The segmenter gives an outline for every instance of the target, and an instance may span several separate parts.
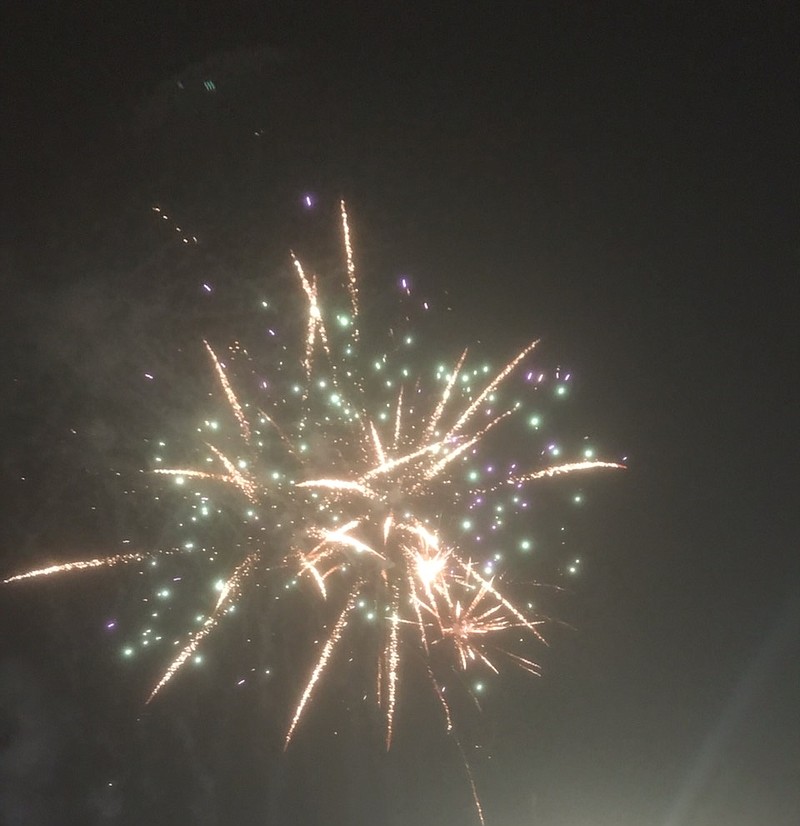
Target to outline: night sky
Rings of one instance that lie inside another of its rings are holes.
[[[128,537],[143,548],[164,541],[164,513],[123,492],[150,458],[145,440],[191,419],[204,377],[202,338],[225,340],[246,330],[260,290],[284,286],[290,247],[324,266],[338,260],[336,210],[340,197],[348,201],[362,270],[379,320],[391,313],[395,278],[405,272],[450,309],[444,342],[477,342],[498,359],[539,335],[545,356],[577,375],[571,407],[611,456],[627,456],[626,472],[586,479],[587,503],[575,520],[570,547],[583,559],[582,573],[549,600],[556,624],[539,679],[509,673],[466,728],[479,744],[475,773],[489,826],[788,826],[800,823],[800,591],[797,418],[800,147],[800,17],[788,3],[475,3],[445,14],[446,4],[225,3],[17,4],[5,37],[1,328],[0,571],[4,577],[41,563],[104,554]],[[250,619],[272,624],[267,647],[253,656],[232,631],[208,646],[209,667],[190,669],[152,706],[142,704],[162,662],[122,663],[108,617],[135,615],[140,584],[132,569],[5,586],[0,591],[0,824],[43,824],[464,824],[477,822],[459,757],[428,703],[410,692],[399,712],[397,748],[383,755],[376,721],[340,674],[286,755],[281,748],[289,705],[308,667],[294,617]],[[241,659],[282,664],[273,683],[236,688]],[[219,301],[203,303],[201,284],[214,283]]]

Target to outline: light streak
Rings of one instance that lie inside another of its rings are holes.
[[[250,425],[238,400],[228,380],[226,373],[215,352],[207,342],[203,342],[211,358],[219,380],[231,409],[233,410],[242,432],[242,434],[248,443],[250,440]]]
[[[284,749],[288,748],[295,730],[312,695],[314,689],[328,663],[331,655],[340,639],[349,619],[355,607],[360,592],[356,588],[350,595],[345,605],[324,645],[321,653],[314,667],[296,708],[284,740]]]
[[[8,584],[32,578],[45,577],[66,573],[82,571],[97,568],[112,567],[144,561],[150,555],[138,553],[129,553],[106,557],[51,565],[46,567],[32,570],[13,576],[3,580],[4,584]]]
[[[354,260],[348,216],[344,199],[340,203],[342,223],[343,240],[345,250],[348,279],[347,286],[351,302],[352,311],[354,318],[358,316],[359,311],[358,300],[358,285],[356,277]],[[358,327],[355,325],[353,334],[354,340],[358,340]]]

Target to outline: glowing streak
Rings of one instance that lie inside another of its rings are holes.
[[[480,584],[512,614],[519,622],[520,626],[524,627],[531,631],[543,644],[547,644],[545,639],[538,630],[537,626],[542,625],[543,620],[533,621],[528,618],[518,609],[500,592],[493,586],[492,581],[485,579],[478,574],[471,565],[462,563],[462,567],[469,578],[470,577],[474,579]]]
[[[465,348],[455,367],[449,377],[447,383],[434,411],[426,427],[424,434],[424,441],[428,441],[434,433],[449,399],[454,385],[462,368],[467,355],[468,350]]]
[[[216,354],[207,341],[203,342],[211,358],[221,386],[238,422],[242,434],[246,442],[249,443],[251,438],[250,426],[242,408],[231,386],[224,369]]]
[[[287,448],[290,454],[295,455],[295,445],[273,418],[262,409],[259,409],[259,414],[274,430]]]
[[[384,562],[387,561],[385,557],[366,543],[349,534],[348,530],[344,528],[333,531],[329,530],[323,531],[325,542],[331,544],[335,543],[350,548],[359,554],[367,554],[372,555]]]
[[[292,254],[293,262],[301,283],[302,288],[306,295],[309,307],[308,312],[305,355],[303,362],[307,378],[310,378],[312,370],[312,362],[316,341],[318,335],[326,354],[330,355],[326,330],[318,302],[318,295],[315,281],[308,279],[299,260]]]
[[[353,253],[348,217],[345,202],[342,200],[340,204],[341,210],[342,226],[344,245],[346,256],[348,279],[348,292],[350,297],[352,310],[354,318],[357,318],[359,310],[358,303],[358,285],[356,277]],[[353,339],[358,340],[358,326],[354,324],[353,331]]]
[[[384,466],[386,463],[386,456],[378,433],[374,423],[370,421],[370,429],[372,438],[379,464]]]
[[[373,491],[364,484],[350,480],[326,479],[318,479],[295,483],[297,488],[315,488],[332,490],[337,491],[351,491],[371,500],[381,501],[380,495]]]
[[[512,414],[514,410],[508,410],[496,417],[479,432],[453,450],[447,453],[427,471],[425,478],[429,480],[438,476],[445,467],[477,443],[492,429],[503,420]]]
[[[553,466],[516,477],[511,477],[507,480],[509,484],[517,484],[535,480],[546,477],[552,477],[558,475],[587,470],[601,468],[625,469],[624,465],[618,463],[598,461],[585,461],[583,462],[569,463]]]
[[[541,676],[541,669],[537,664],[530,660],[505,650],[500,649],[503,653],[513,661],[521,668],[535,676]]]
[[[414,613],[417,628],[419,632],[420,642],[426,655],[429,653],[429,646],[427,634],[420,609],[421,604],[417,594],[416,582],[410,571],[406,576],[406,581],[408,586],[410,599]]]
[[[243,475],[233,462],[225,456],[222,452],[212,445],[208,446],[222,463],[228,472],[230,481],[253,503],[257,503],[258,500],[257,493],[258,488],[255,482]]]
[[[468,607],[463,610],[460,601],[456,603],[452,625],[443,629],[443,636],[452,638],[460,660],[462,671],[467,669],[467,659],[473,660],[478,659],[494,672],[498,673],[497,668],[473,642],[473,638],[503,631],[513,626],[506,618],[497,616],[502,606],[496,604],[479,613],[478,608],[487,593],[487,588],[482,586]]]
[[[376,690],[376,703],[379,708],[383,708],[383,669],[384,671],[383,663],[384,657],[380,655],[377,659]]]
[[[326,540],[323,540],[318,546],[309,553],[305,561],[301,561],[301,567],[311,571],[318,584],[323,583],[332,574],[342,569],[344,563],[337,561],[338,551],[341,546],[336,544],[330,547],[325,548]],[[324,562],[328,563],[328,568],[321,572],[319,570],[319,566]],[[327,590],[323,587],[321,591],[323,598],[327,599]]]
[[[469,421],[475,412],[485,400],[497,387],[513,370],[534,348],[538,344],[538,340],[534,340],[503,368],[472,403],[467,408],[462,414],[450,430],[448,435],[452,436],[458,433]]]
[[[450,707],[445,698],[443,690],[429,665],[427,669],[430,681],[441,707],[445,721],[446,730],[452,736],[460,756],[461,762],[470,787],[472,798],[481,826],[485,826],[485,818],[472,771],[459,738],[455,733]]]
[[[394,521],[393,515],[391,514],[384,520],[383,531],[383,539],[385,545],[387,541]]]
[[[190,469],[164,468],[155,468],[152,472],[156,474],[168,476],[204,479],[225,482],[233,481],[227,476],[222,474]]]
[[[401,432],[402,411],[403,395],[403,389],[401,388],[398,397],[396,409],[394,431],[392,443],[392,450],[396,450],[399,443]]]
[[[387,474],[403,466],[428,453],[437,453],[442,449],[442,444],[438,442],[433,444],[429,444],[411,453],[404,456],[389,460],[377,466],[366,473],[362,477],[364,480]]]
[[[418,523],[414,523],[405,527],[411,533],[419,537],[423,541],[425,550],[432,549],[438,552],[439,546],[439,542],[438,537],[427,529],[424,525]]]
[[[459,739],[453,734],[470,787],[472,795],[473,803],[476,809],[481,826],[485,826],[485,820],[481,802],[478,793],[472,770]]]
[[[150,703],[161,690],[178,672],[190,657],[194,654],[202,640],[215,629],[224,611],[235,604],[240,594],[242,580],[250,571],[258,558],[258,553],[252,553],[235,569],[233,573],[224,584],[212,614],[206,619],[200,629],[191,636],[190,640],[168,667],[159,681],[152,690],[145,703]]]
[[[233,463],[213,445],[207,445],[210,449],[221,461],[228,473],[224,474],[178,468],[157,468],[152,471],[160,475],[166,475],[181,478],[195,478],[211,480],[231,484],[240,490],[253,505],[258,503],[258,487],[254,481],[243,475]]]
[[[387,660],[388,694],[386,717],[386,748],[389,749],[391,745],[396,701],[396,692],[399,664],[399,654],[398,650],[399,636],[398,632],[399,626],[399,593],[394,589],[392,600],[389,637],[385,656]]]
[[[113,567],[119,565],[129,564],[133,562],[140,562],[148,558],[148,554],[130,553],[108,557],[64,563],[33,570],[7,578],[3,582],[7,584],[32,578],[49,576],[72,572],[104,567]]]
[[[284,749],[288,748],[296,728],[311,697],[315,686],[323,673],[333,651],[341,638],[343,631],[347,624],[348,618],[355,608],[357,599],[360,591],[353,589],[325,644],[299,701],[284,740]]]

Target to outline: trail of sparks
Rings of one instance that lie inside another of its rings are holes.
[[[426,442],[434,433],[438,425],[443,412],[450,398],[453,387],[460,373],[469,350],[465,348],[454,369],[449,376],[446,386],[439,399],[430,418],[423,437]]]
[[[150,555],[137,553],[129,553],[108,557],[58,564],[36,569],[10,577],[4,580],[4,585],[32,578],[45,577],[67,573],[87,570],[97,568],[105,568],[145,561]]]
[[[170,681],[184,664],[195,652],[203,639],[211,633],[216,627],[222,614],[236,603],[241,591],[242,581],[250,572],[258,560],[258,554],[252,553],[237,567],[229,578],[223,585],[216,605],[212,613],[204,622],[201,628],[190,637],[189,641],[168,667],[159,681],[152,690],[146,701],[148,705],[166,684]]]
[[[390,628],[384,656],[387,666],[388,688],[388,694],[386,716],[386,746],[387,750],[391,747],[396,701],[396,693],[399,663],[399,593],[395,587],[392,597],[391,612],[389,620]]]
[[[308,301],[308,312],[305,348],[305,357],[303,361],[307,379],[310,379],[315,348],[318,337],[326,354],[330,354],[326,329],[320,307],[316,279],[309,279],[306,275],[302,265],[294,255],[293,262],[303,290]]]
[[[472,773],[454,729],[444,685],[456,674],[481,669],[498,676],[504,663],[538,675],[538,667],[526,652],[512,650],[521,637],[544,644],[543,618],[514,600],[493,567],[501,552],[488,561],[477,529],[453,538],[453,525],[460,515],[463,528],[482,519],[482,532],[507,554],[514,545],[506,522],[525,527],[525,486],[550,477],[623,467],[620,463],[594,459],[592,450],[553,464],[518,461],[491,459],[510,420],[524,420],[522,403],[515,400],[522,374],[535,375],[525,364],[538,342],[530,342],[496,371],[468,364],[466,347],[447,374],[441,366],[433,383],[422,369],[414,376],[404,367],[397,377],[387,375],[392,362],[375,347],[359,361],[359,294],[347,210],[340,204],[347,290],[352,317],[330,315],[321,285],[292,254],[293,267],[306,302],[305,331],[295,351],[280,357],[276,388],[283,378],[286,388],[269,398],[269,415],[256,404],[242,404],[234,386],[240,384],[236,351],[224,362],[208,342],[204,343],[233,427],[222,426],[212,441],[203,441],[211,467],[158,467],[154,473],[186,483],[230,490],[246,501],[245,525],[256,519],[293,532],[282,548],[234,542],[228,557],[216,605],[183,643],[146,700],[152,701],[193,657],[229,611],[256,591],[249,584],[253,574],[281,569],[292,579],[310,580],[319,599],[344,600],[289,720],[283,747],[288,748],[351,622],[370,621],[379,640],[375,697],[385,719],[385,746],[390,748],[396,726],[398,688],[410,653],[423,656],[432,689],[463,760],[480,823],[484,817]],[[146,560],[141,553],[46,566],[10,577],[6,583]],[[208,498],[195,490],[192,509]],[[528,456],[545,455],[526,445]]]
[[[349,223],[345,202],[342,200],[340,204],[342,224],[343,239],[345,251],[348,278],[347,287],[351,302],[351,307],[354,318],[358,316],[359,309],[358,304],[358,285],[356,277],[355,268]],[[357,326],[355,326],[353,332],[353,337],[356,341],[359,335]]]
[[[510,484],[517,484],[547,477],[600,468],[623,469],[625,466],[619,463],[598,461],[585,461],[552,466],[515,477],[512,477],[508,480]]]
[[[442,688],[429,665],[427,670],[430,682],[438,701],[444,717],[446,731],[451,735],[455,744],[469,785],[474,806],[481,826],[485,826],[485,819],[482,805],[471,767],[458,736],[455,732],[451,712]]]
[[[355,589],[350,595],[329,636],[326,641],[296,708],[284,740],[284,749],[288,748],[296,728],[311,697],[315,687],[327,665],[332,653],[339,641],[356,604],[359,594]]]
[[[207,342],[203,342],[212,360],[219,382],[222,387],[228,402],[235,415],[245,441],[249,442],[251,437],[250,426],[242,408],[228,380],[226,373],[215,352]]]
[[[514,358],[503,367],[478,396],[464,411],[450,430],[448,435],[452,436],[458,433],[464,426],[468,424],[475,412],[486,399],[498,386],[514,369],[538,344],[538,340],[534,340],[526,347]]]

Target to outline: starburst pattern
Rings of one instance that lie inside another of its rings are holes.
[[[307,582],[308,597],[330,606],[332,621],[290,718],[284,745],[289,746],[356,616],[366,615],[379,639],[374,696],[383,713],[386,748],[391,745],[404,662],[411,652],[421,654],[447,729],[453,729],[440,663],[452,670],[486,669],[497,674],[505,661],[535,675],[539,669],[529,653],[512,650],[510,639],[542,642],[542,617],[513,599],[495,565],[501,554],[487,560],[477,522],[500,548],[516,543],[524,550],[531,541],[512,538],[505,521],[526,525],[527,486],[548,477],[622,466],[618,462],[596,460],[589,449],[567,461],[553,461],[562,453],[554,443],[515,461],[491,460],[496,435],[512,420],[526,420],[535,433],[541,420],[527,409],[521,390],[539,387],[544,378],[528,365],[537,342],[530,342],[498,369],[470,364],[470,351],[433,370],[411,370],[402,349],[414,346],[412,327],[401,339],[399,366],[360,333],[359,290],[347,211],[340,205],[346,269],[340,292],[347,299],[348,311],[329,311],[317,277],[309,274],[296,256],[291,259],[305,308],[305,331],[295,348],[284,347],[263,403],[239,400],[244,381],[235,367],[249,356],[238,344],[225,358],[209,342],[205,344],[228,415],[204,423],[203,464],[156,468],[155,473],[197,486],[204,503],[216,488],[229,489],[243,500],[247,520],[273,521],[290,536],[283,548],[254,542],[228,561],[215,606],[181,645],[150,693],[151,700],[176,676],[228,612],[254,592],[249,583],[266,570],[287,572],[291,581]],[[143,554],[124,555],[53,565],[11,577],[5,582],[144,561]],[[567,385],[559,373],[554,393]],[[470,780],[479,816],[480,806],[471,775]]]

